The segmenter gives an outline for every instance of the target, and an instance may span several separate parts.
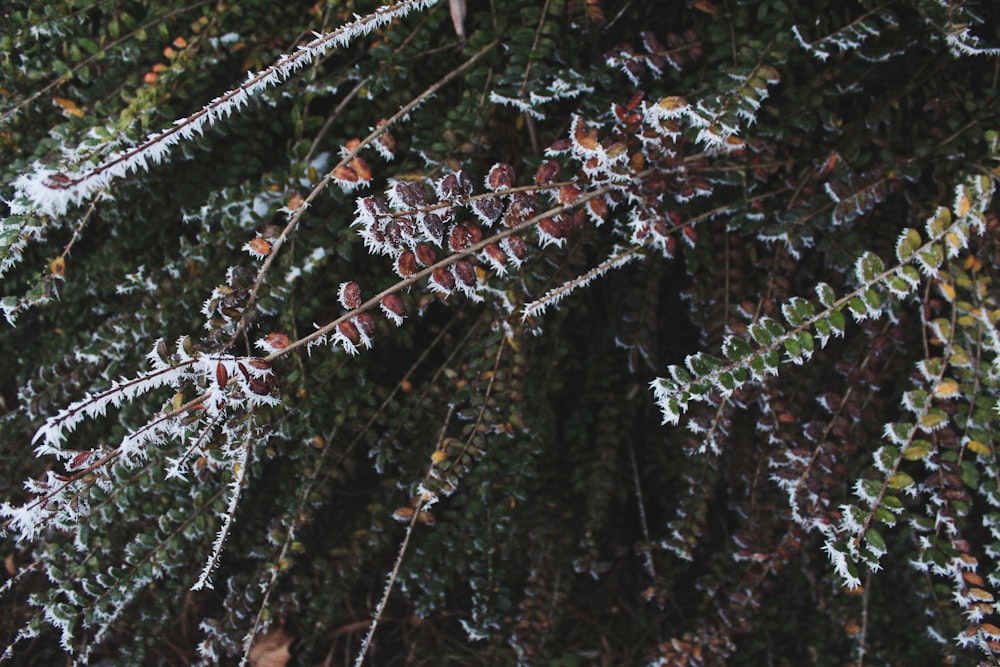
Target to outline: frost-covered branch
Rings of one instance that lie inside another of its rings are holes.
[[[175,120],[171,128],[151,134],[136,146],[119,152],[93,167],[77,172],[68,173],[36,163],[33,173],[23,175],[15,183],[16,195],[10,206],[15,215],[36,212],[57,216],[113,182],[130,174],[145,171],[167,159],[171,148],[179,143],[204,134],[205,129],[239,112],[255,95],[287,81],[299,70],[310,65],[331,49],[344,47],[358,37],[366,35],[415,10],[422,10],[435,4],[438,0],[404,0],[396,4],[378,8],[373,12],[326,34],[318,35],[310,42],[281,57],[271,66],[259,72],[250,72],[243,84],[220,95],[192,115]]]
[[[555,306],[574,291],[587,286],[595,279],[614,269],[619,268],[641,257],[638,252],[642,247],[637,245],[626,249],[616,245],[610,257],[585,273],[551,290],[538,299],[527,304],[523,308],[522,321],[539,316],[551,306]]]

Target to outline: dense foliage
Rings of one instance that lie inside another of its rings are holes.
[[[136,664],[248,663],[287,643],[301,663],[614,665],[995,664],[1000,651],[1000,461],[995,447],[1000,393],[1000,227],[993,198],[1000,156],[1000,11],[990,0],[694,0],[688,3],[623,0],[326,0],[314,4],[245,0],[7,0],[0,14],[0,300],[0,520],[3,528],[0,639],[16,664],[56,664],[67,650],[81,663]]]

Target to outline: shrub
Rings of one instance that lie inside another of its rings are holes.
[[[271,3],[57,1],[12,3],[0,39],[3,220],[0,224],[2,422],[4,574],[5,658],[48,665],[65,649],[79,661],[172,664],[258,661],[288,648],[310,665],[338,656],[396,664],[826,664],[997,659],[1000,520],[996,445],[1000,360],[996,187],[999,15],[991,3],[694,0],[682,3],[551,0]]]

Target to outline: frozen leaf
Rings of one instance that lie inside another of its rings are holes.
[[[65,115],[80,118],[84,118],[84,112],[77,105],[74,101],[66,98],[57,97],[53,100],[56,105],[60,107]]]
[[[904,472],[896,472],[888,481],[888,487],[894,489],[899,490],[903,490],[907,489],[915,484],[915,482],[911,476]]]
[[[486,187],[493,191],[508,189],[513,187],[516,183],[516,173],[512,165],[505,163],[496,163],[490,170],[486,179]]]
[[[247,243],[244,249],[254,257],[260,260],[270,254],[271,250],[271,243],[267,240],[261,237],[256,237]]]
[[[348,310],[353,310],[359,307],[362,303],[361,289],[357,282],[353,281],[341,283],[338,292],[338,296],[341,306]]]
[[[384,314],[399,327],[402,323],[406,313],[403,300],[397,293],[392,293],[383,297],[380,306]]]

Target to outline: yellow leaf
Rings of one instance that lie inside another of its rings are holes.
[[[949,283],[941,282],[939,284],[939,288],[943,295],[949,302],[954,301],[955,297],[955,291],[954,286]]]
[[[941,398],[946,398],[955,395],[958,391],[958,383],[952,380],[944,380],[934,390],[935,395]]]
[[[931,454],[933,450],[929,442],[925,440],[918,440],[905,448],[902,453],[907,460],[913,461],[922,460]]]
[[[53,99],[54,103],[62,108],[64,115],[68,116],[72,116],[80,118],[84,117],[84,112],[80,109],[74,101],[66,98],[57,97]]]
[[[960,250],[963,246],[963,242],[961,238],[954,232],[949,232],[946,236],[946,240],[950,246],[956,250]]]
[[[967,214],[971,208],[971,201],[967,196],[963,194],[959,199],[957,203],[956,210],[957,215],[961,217]]]
[[[667,111],[674,111],[689,106],[687,101],[685,98],[678,96],[669,96],[660,100],[659,105],[662,108]]]
[[[970,451],[983,456],[988,456],[993,452],[990,446],[977,440],[969,440],[966,445]]]
[[[956,350],[949,356],[949,363],[954,366],[963,367],[968,366],[971,362],[970,357],[963,351]]]

